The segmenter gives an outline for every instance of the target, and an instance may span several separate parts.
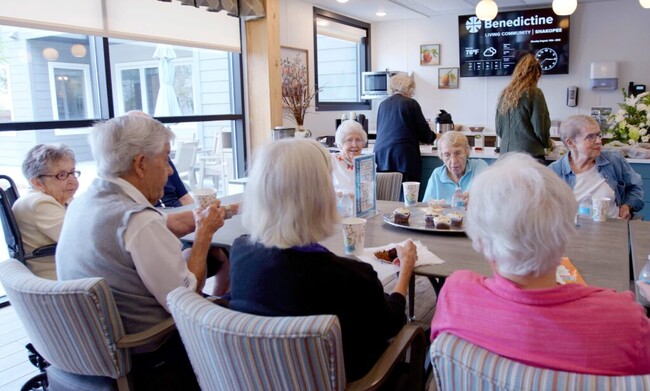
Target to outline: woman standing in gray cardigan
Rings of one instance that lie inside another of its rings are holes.
[[[543,91],[537,87],[537,83],[541,76],[542,68],[533,54],[526,54],[519,61],[514,70],[510,84],[503,91],[499,99],[496,116],[496,131],[501,140],[500,148],[502,153],[511,152],[527,152],[545,165],[544,149],[552,146],[550,135],[551,122]]]

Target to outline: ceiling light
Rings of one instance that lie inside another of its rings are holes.
[[[387,15],[386,12],[380,11],[381,12],[377,12],[376,15],[377,16],[382,17]],[[649,1],[650,1],[650,0],[647,0]]]
[[[643,8],[650,8],[650,0],[639,0],[640,4]]]
[[[335,0],[339,3],[346,3],[350,0]]]
[[[76,44],[72,46],[70,50],[72,55],[77,58],[82,58],[86,56],[87,52],[87,50],[85,46],[81,44]]]
[[[491,20],[495,18],[498,12],[498,7],[496,3],[492,0],[481,0],[477,5],[475,11],[477,17],[481,20]]]
[[[577,5],[577,0],[553,0],[552,7],[554,13],[561,16],[570,15],[576,11]]]
[[[56,49],[47,47],[49,48],[45,48],[42,52],[43,57],[48,61],[54,61],[58,60],[59,56],[59,52]]]

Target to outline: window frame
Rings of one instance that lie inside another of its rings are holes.
[[[48,62],[48,78],[49,80],[53,119],[56,120],[60,120],[56,95],[58,94],[55,77],[55,69],[68,70],[75,70],[83,72],[84,88],[84,93],[86,117],[90,118],[94,117],[94,103],[92,97],[92,87],[90,74],[91,70],[89,64],[84,64],[60,62]]]
[[[361,29],[366,30],[365,51],[365,56],[361,55],[359,58],[360,63],[360,67],[358,71],[359,85],[360,86],[362,72],[369,71],[370,67],[371,53],[371,25],[367,23],[352,18],[319,8],[313,6],[313,27],[314,79],[317,92],[319,84],[318,75],[318,47],[317,43],[318,39],[317,22],[319,18]],[[336,111],[359,110],[372,110],[371,101],[361,99],[355,102],[320,102],[318,92],[315,98],[315,111]]]

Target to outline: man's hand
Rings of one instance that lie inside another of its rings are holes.
[[[623,204],[619,209],[619,217],[622,219],[630,220],[632,216],[630,209],[630,206],[626,204]]]
[[[226,214],[226,210],[220,205],[220,201],[216,200],[207,208],[203,210],[195,209],[194,212],[194,216],[196,220],[197,235],[200,231],[207,233],[211,236],[218,229],[223,226]]]

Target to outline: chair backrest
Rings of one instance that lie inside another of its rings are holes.
[[[12,206],[15,199],[12,200],[13,196],[11,191],[9,189],[6,191],[0,188],[0,220],[1,222],[6,244],[8,249],[9,256],[23,262],[25,261],[25,253],[19,228],[12,210]]]
[[[490,352],[451,334],[443,333],[436,338],[431,345],[430,352],[434,376],[438,391],[457,390],[488,390],[501,391],[520,390],[524,391],[531,390],[541,391],[546,390],[646,390],[650,389],[650,375],[640,376],[608,376],[581,374],[535,367],[517,362]]]
[[[168,294],[168,304],[202,389],[208,390],[343,390],[345,386],[345,375],[340,324],[337,317],[333,315],[294,317],[265,317],[242,313],[221,307],[203,298],[191,290],[181,287]]]
[[[402,173],[396,172],[378,172],[376,175],[377,187],[376,192],[377,200],[394,201],[399,201],[400,194],[402,183]]]
[[[0,189],[4,190],[7,195],[9,202],[11,207],[19,197],[19,192],[17,187],[15,183],[12,178],[6,175],[0,175]]]
[[[194,141],[189,142],[183,142],[179,144],[174,157],[173,161],[176,168],[179,173],[189,171],[193,169],[196,162],[196,158],[198,149],[198,142]]]
[[[54,367],[73,374],[110,377],[115,379],[125,375],[131,369],[130,356],[127,349],[117,349],[115,342],[124,336],[123,326],[110,289],[103,278],[92,278],[64,281],[55,281],[43,279],[34,275],[21,263],[13,259],[0,263],[0,280],[30,339],[40,354]]]

